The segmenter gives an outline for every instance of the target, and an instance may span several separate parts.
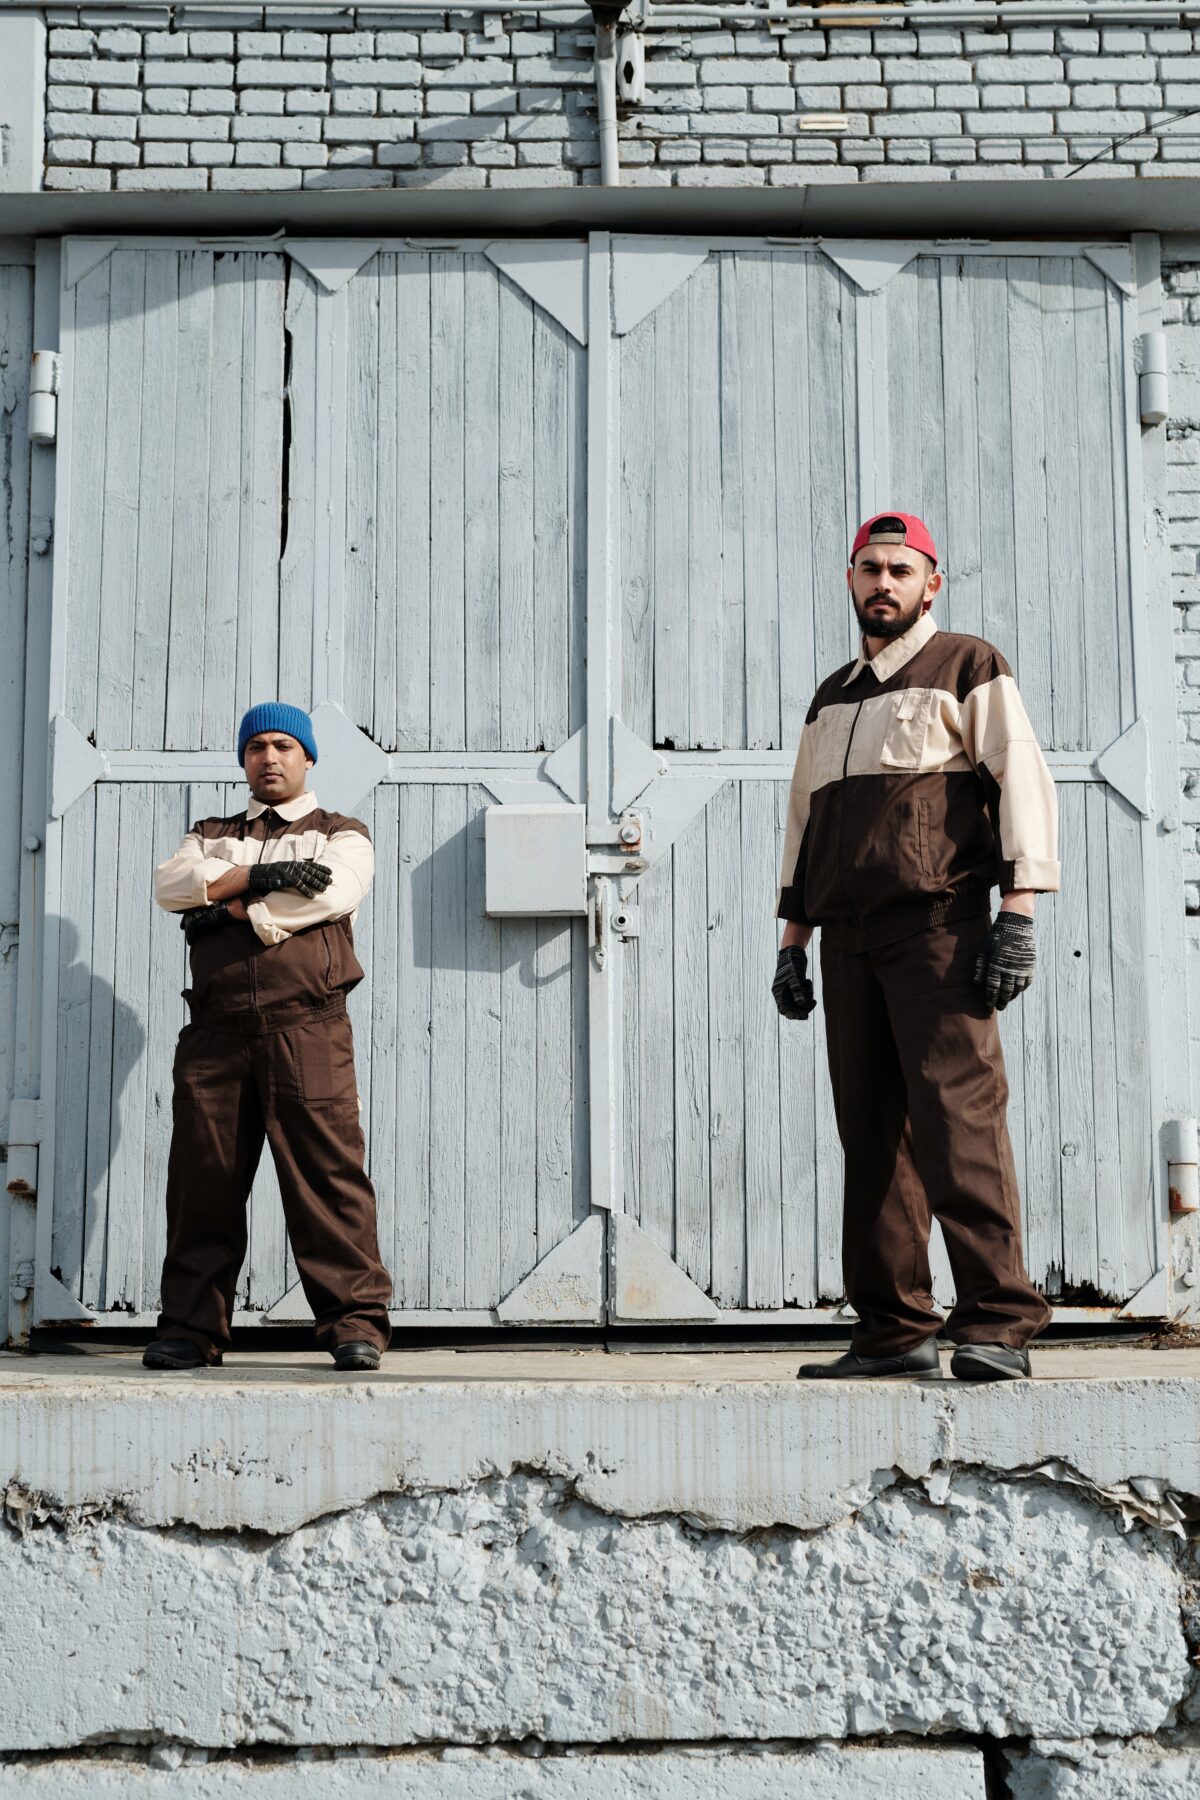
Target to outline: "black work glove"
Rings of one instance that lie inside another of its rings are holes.
[[[772,985],[772,994],[779,1012],[785,1019],[804,1020],[815,1010],[816,1002],[812,983],[807,974],[807,960],[804,948],[794,945],[779,950],[776,973]]]
[[[332,871],[328,866],[313,860],[293,860],[254,863],[249,870],[248,885],[251,894],[258,895],[289,889],[297,890],[307,898],[313,898],[321,894],[332,881]]]
[[[1032,984],[1036,963],[1034,921],[1022,914],[1002,910],[992,924],[985,945],[976,960],[974,981],[984,989],[989,1003],[999,1011]]]
[[[189,946],[223,928],[232,921],[226,903],[215,903],[207,906],[190,909],[181,914],[180,924]]]

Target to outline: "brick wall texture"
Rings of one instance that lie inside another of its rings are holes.
[[[160,13],[55,10],[49,38],[46,187],[54,189],[279,189],[407,186],[534,187],[583,185],[598,178],[590,12],[570,7],[523,15],[351,13],[319,15],[258,9],[219,14],[184,7]],[[755,24],[648,32],[645,101],[620,108],[622,182],[630,186],[794,186],[808,183],[1058,177],[1099,153],[1089,175],[1125,178],[1200,174],[1200,119],[1181,119],[1119,145],[1169,111],[1200,106],[1200,30],[1131,24],[982,30],[940,27],[762,29]],[[833,134],[808,121],[830,113],[843,116],[845,128]]]

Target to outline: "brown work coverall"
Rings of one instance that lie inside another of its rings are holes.
[[[823,1000],[835,1111],[845,1156],[843,1264],[847,1296],[858,1316],[852,1344],[858,1354],[882,1357],[910,1349],[939,1329],[927,1254],[932,1215],[942,1224],[957,1299],[946,1329],[954,1341],[1024,1345],[1046,1324],[1051,1311],[1024,1271],[1017,1176],[1005,1118],[1008,1089],[996,1016],[972,978],[990,927],[990,888],[1058,890],[1057,809],[1054,785],[1008,665],[993,645],[973,636],[940,631],[928,611],[903,636],[839,669],[819,686],[805,719],[791,789],[777,916],[820,927]]]
[[[352,921],[374,874],[370,837],[362,822],[320,808],[312,793],[272,809],[252,799],[244,813],[193,824],[178,852],[156,870],[156,899],[168,911],[206,905],[207,884],[245,863],[296,858],[323,861],[334,875],[324,894],[310,899],[291,889],[246,901],[250,923],[235,920],[198,940],[191,950],[190,1022],[181,1032],[174,1062],[173,1131],[167,1178],[167,1246],[162,1277],[160,1335],[191,1338],[212,1358],[228,1348],[236,1282],[247,1248],[246,1205],[265,1139],[276,1164],[291,1251],[324,1349],[355,1340],[387,1347],[391,1282],[379,1256],[373,1187],[366,1173],[347,994],[364,977],[353,948]]]

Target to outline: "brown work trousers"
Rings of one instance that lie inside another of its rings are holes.
[[[985,915],[919,931],[885,947],[846,950],[822,935],[821,965],[828,1054],[838,1127],[845,1154],[843,1266],[847,1297],[858,1316],[852,1346],[860,1355],[883,1356],[909,1350],[938,1331],[942,1321],[933,1309],[928,1244],[932,1216],[941,1223],[957,1294],[945,1331],[953,1341],[1024,1346],[1050,1320],[1050,1308],[1028,1279],[1023,1263],[1018,1185],[1005,1114],[1008,1089],[996,1016],[973,981],[974,964],[991,923]]]
[[[247,1248],[247,1201],[266,1138],[277,1168],[287,1232],[303,1289],[314,1314],[318,1344],[327,1349],[352,1340],[387,1347],[391,1283],[378,1250],[374,1190],[364,1170],[364,1140],[359,1120],[352,1034],[343,995],[321,1006],[201,1018],[182,1030],[174,1062],[173,1131],[167,1179],[167,1246],[162,1277],[159,1335],[191,1338],[211,1359],[228,1348],[236,1282]]]

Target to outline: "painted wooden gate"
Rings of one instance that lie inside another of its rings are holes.
[[[946,252],[933,247],[647,240],[578,242],[201,244],[157,239],[65,242],[53,636],[36,1320],[148,1320],[156,1309],[173,1040],[184,1016],[182,936],[149,902],[150,873],[195,816],[240,804],[230,743],[243,706],[276,692],[314,708],[321,754],[313,785],[324,802],[356,810],[373,831],[379,872],[357,932],[368,978],[353,999],[364,1121],[397,1317],[414,1323],[764,1318],[837,1302],[840,1163],[819,1029],[779,1026],[768,994],[775,936],[770,917],[793,748],[815,680],[852,650],[842,573],[852,521],[880,503],[924,511],[947,553],[943,624],[988,635],[1009,656],[1061,783],[1065,895],[1041,906],[1042,979],[1003,1023],[1034,1273],[1055,1293],[1127,1301],[1163,1266],[1164,1199],[1152,1132],[1162,1113],[1149,767],[1136,434],[1131,412],[1132,263],[1126,246]],[[589,916],[490,919],[484,912],[484,809],[532,800],[586,807]],[[305,1317],[268,1163],[256,1182],[239,1304],[245,1319]],[[1084,616],[1108,655],[1080,653]]]

